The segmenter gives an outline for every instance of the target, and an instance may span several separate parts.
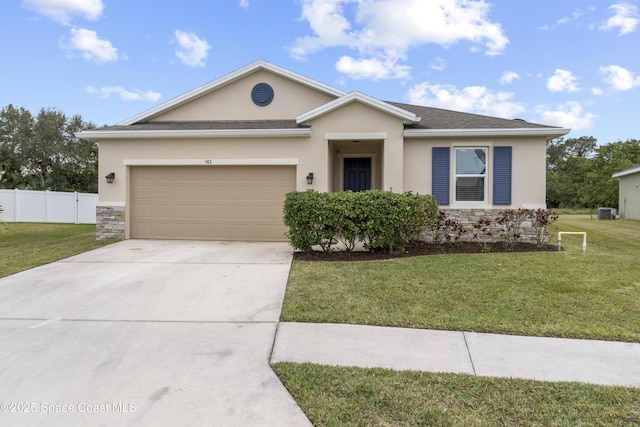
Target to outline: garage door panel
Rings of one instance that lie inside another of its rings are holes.
[[[223,204],[223,201],[231,201],[233,197],[233,188],[229,187],[222,186],[217,184],[209,190],[209,200],[216,201]]]
[[[212,215],[212,210],[210,205],[195,205],[191,210],[191,212],[195,221],[202,221],[206,223],[208,222]]]
[[[135,238],[226,240],[248,240],[279,241],[286,240],[286,229],[282,222],[282,210],[286,193],[295,190],[295,166],[277,166],[165,167],[134,167],[131,171],[131,236]]]
[[[192,206],[185,204],[182,203],[178,204],[173,204],[170,215],[165,217],[168,219],[172,218],[179,221],[194,219],[196,218],[196,211],[195,213],[196,208]]]
[[[239,185],[234,187],[234,194],[232,195],[232,199],[239,202],[246,201],[251,201],[254,196],[251,188],[246,185]]]
[[[232,206],[229,202],[229,204],[218,204],[211,206],[211,213],[210,217],[213,218],[223,218],[221,217],[227,218],[231,217],[232,213]]]

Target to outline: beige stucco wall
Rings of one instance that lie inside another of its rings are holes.
[[[619,206],[618,211],[622,219],[631,219],[640,220],[640,173],[627,175],[619,178]]]
[[[345,141],[359,140],[363,143],[372,143],[380,140],[376,134],[386,134],[382,140],[381,155],[379,160],[381,168],[376,187],[386,190],[392,189],[397,192],[403,192],[403,124],[402,119],[358,102],[353,102],[317,118],[312,123],[312,132],[314,141],[325,141],[321,144],[325,146],[328,139],[324,138],[330,133],[335,144]],[[341,181],[332,180],[335,188],[339,187]],[[332,174],[333,170],[327,170],[327,173]]]
[[[282,159],[297,161],[297,190],[311,188],[321,191],[339,191],[342,183],[339,170],[340,161],[336,151],[342,151],[343,155],[374,154],[374,187],[399,191],[412,191],[424,194],[431,194],[431,147],[451,146],[456,143],[473,143],[480,146],[513,146],[512,205],[503,207],[519,208],[523,205],[532,206],[545,204],[545,166],[546,144],[542,138],[498,139],[487,140],[477,139],[407,139],[403,146],[400,120],[359,104],[353,104],[316,119],[312,125],[312,137],[280,138],[217,138],[138,140],[104,140],[100,142],[99,176],[103,177],[110,172],[116,172],[116,181],[108,185],[102,177],[99,182],[100,202],[126,203],[127,199],[127,170],[124,161],[160,159],[182,161],[187,160],[199,162],[205,167],[205,161],[211,159],[255,162]],[[355,145],[351,139],[327,141],[326,133],[342,134],[345,138],[375,132],[388,134],[386,140],[363,140]],[[363,114],[368,113],[372,120],[369,125],[353,120],[354,113]],[[313,172],[315,177],[313,185],[309,186],[305,178],[309,172]],[[492,200],[492,182],[488,181],[488,201]],[[492,171],[492,155],[489,149],[489,170]]]
[[[431,155],[433,147],[449,147],[453,149],[457,144],[471,144],[478,147],[509,146],[513,147],[512,152],[512,204],[508,206],[500,205],[500,209],[527,207],[546,207],[546,140],[542,138],[465,138],[443,139],[406,139],[404,146],[404,190],[425,194],[431,194]],[[491,173],[493,166],[492,151],[490,148],[488,159],[489,180],[488,187],[488,206],[490,209],[492,198],[492,177]],[[469,205],[455,205],[454,200],[453,188],[450,188],[450,195],[451,207],[469,208]],[[450,168],[452,174],[454,170],[454,157],[452,151]],[[453,187],[453,177],[450,185]]]
[[[297,190],[312,188],[318,191],[330,191],[339,184],[335,175],[338,163],[330,153],[330,146],[327,134],[339,134],[348,142],[365,134],[386,133],[387,137],[384,141],[376,140],[378,147],[371,141],[363,141],[362,152],[374,150],[377,155],[374,179],[377,187],[402,191],[402,120],[359,103],[353,103],[312,120],[312,137],[278,138],[215,138],[100,140],[99,163],[99,176],[103,177],[110,172],[116,172],[116,181],[108,185],[103,178],[99,183],[100,202],[125,203],[127,199],[127,169],[125,163],[133,161],[151,161],[159,159],[180,164],[186,160],[194,161],[204,167],[216,167],[206,165],[206,160],[229,160],[241,165],[244,160],[251,164],[262,160],[275,161],[282,159],[297,161]],[[314,173],[314,185],[307,185],[305,176],[310,172]],[[358,150],[348,149],[350,155]]]
[[[373,171],[375,188],[391,189],[402,192],[403,167],[402,120],[360,103],[355,102],[316,118],[311,122],[312,130],[310,137],[238,138],[178,138],[113,140],[107,139],[100,141],[99,162],[99,175],[103,177],[113,171],[116,175],[115,183],[109,184],[102,178],[99,183],[99,201],[102,206],[126,206],[126,223],[129,219],[128,180],[130,168],[140,164],[161,164],[172,165],[195,164],[204,167],[222,167],[219,162],[228,162],[232,164],[296,164],[296,187],[300,192],[310,188],[322,192],[339,190],[343,182],[339,175],[340,155],[331,152],[344,142],[351,144],[353,139],[375,135],[386,135],[384,139],[364,139],[358,147],[343,148],[344,156],[360,153],[374,155]],[[314,172],[314,181],[312,185],[307,184],[306,177],[309,172]],[[331,142],[327,137],[333,135]]]
[[[206,167],[216,167],[216,161],[226,160],[241,164],[245,161],[248,165],[260,160],[271,161],[297,159],[300,163],[297,176],[298,190],[307,188],[305,176],[309,171],[326,169],[326,147],[314,145],[309,138],[193,138],[191,139],[162,139],[152,140],[142,139],[115,141],[111,140],[101,141],[99,154],[100,176],[104,176],[110,172],[116,172],[116,179],[113,184],[108,184],[102,178],[99,183],[99,192],[100,202],[125,202],[127,187],[127,169],[125,162],[151,161],[160,159],[169,164],[185,164],[188,160]],[[320,191],[324,191],[318,180],[314,182]],[[207,165],[207,160],[212,160],[214,165]]]
[[[154,118],[153,121],[180,121],[209,120],[257,120],[280,119],[293,119],[299,115],[314,109],[336,98],[290,80],[263,70],[260,70],[226,86],[218,88],[214,91],[177,108]],[[251,98],[251,92],[254,86],[259,83],[268,83],[274,89],[274,100],[267,106],[261,107],[254,104]]]

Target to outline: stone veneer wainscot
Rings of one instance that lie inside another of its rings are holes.
[[[492,220],[491,227],[494,238],[487,239],[491,241],[500,241],[497,237],[497,225],[495,219],[503,209],[441,209],[447,216],[455,219],[465,227],[469,231],[462,237],[462,241],[475,241],[473,237],[473,224],[478,222],[480,218],[488,218]],[[524,243],[536,243],[536,236],[532,225],[530,221],[524,221],[521,225],[521,241]],[[434,241],[428,231],[423,237],[425,241]]]
[[[125,206],[97,206],[96,211],[96,237],[98,240],[109,239],[125,239]]]

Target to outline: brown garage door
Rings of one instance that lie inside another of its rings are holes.
[[[282,220],[282,212],[285,194],[295,190],[295,166],[140,166],[131,168],[131,238],[270,241],[286,241],[285,230]]]

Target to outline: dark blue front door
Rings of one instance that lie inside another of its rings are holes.
[[[344,158],[344,191],[362,191],[371,189],[371,158]]]

